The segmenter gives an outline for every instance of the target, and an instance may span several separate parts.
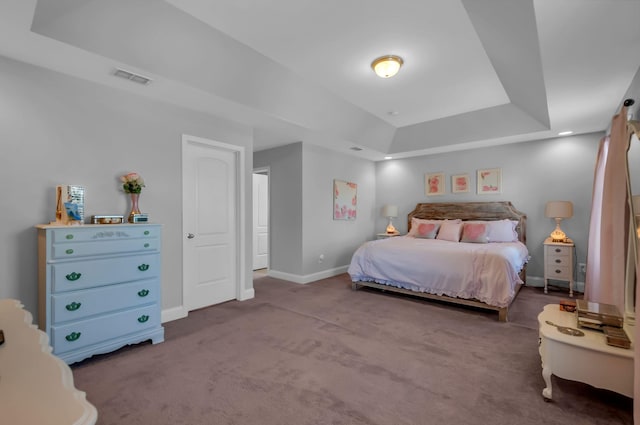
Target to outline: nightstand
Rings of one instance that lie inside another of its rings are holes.
[[[377,239],[385,239],[397,236],[400,236],[400,233],[391,234],[387,233],[378,233],[376,236]]]
[[[547,293],[548,280],[551,279],[569,282],[569,295],[573,298],[573,286],[574,282],[573,261],[575,246],[573,242],[554,242],[549,236],[544,243],[544,292]]]

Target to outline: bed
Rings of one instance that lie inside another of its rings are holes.
[[[515,208],[509,201],[494,202],[434,203],[419,203],[408,215],[409,234],[402,236],[397,236],[363,243],[355,252],[348,270],[354,291],[361,287],[367,287],[497,311],[499,320],[506,321],[508,316],[508,308],[525,282],[526,266],[529,256],[526,247],[526,215]],[[446,235],[455,227],[461,241]],[[508,228],[512,232],[506,236],[498,232]]]

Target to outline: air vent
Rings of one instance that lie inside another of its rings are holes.
[[[351,147],[348,149],[355,151],[361,151],[364,149],[357,147],[353,146],[355,147]]]
[[[152,81],[150,78],[137,74],[121,69],[116,69],[113,75],[122,78],[144,85],[148,84]]]

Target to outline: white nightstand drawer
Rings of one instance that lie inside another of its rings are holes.
[[[152,279],[128,284],[112,285],[89,290],[68,292],[51,296],[52,324],[57,325],[63,322],[81,319],[89,316],[101,314],[116,310],[126,309],[146,304],[157,303],[159,299],[158,291],[159,283],[157,279]]]
[[[558,266],[569,266],[572,259],[568,256],[548,256],[546,266],[550,268],[552,268]]]
[[[160,325],[159,309],[155,304],[145,307],[97,317],[92,319],[75,322],[62,326],[52,326],[51,334],[54,350],[54,355],[77,349],[93,344],[98,343]]]
[[[115,258],[74,262],[55,263],[51,265],[52,293],[62,292],[136,280],[158,277],[160,272],[159,254]]]
[[[547,274],[547,278],[551,279],[568,280],[572,279],[570,267],[564,266],[548,265]]]
[[[568,256],[571,254],[573,247],[571,246],[561,246],[555,245],[553,246],[547,246],[548,254],[551,256],[561,257],[562,256]]]

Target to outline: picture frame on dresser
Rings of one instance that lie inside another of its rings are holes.
[[[79,226],[38,225],[38,327],[48,335],[54,354],[69,364],[80,361],[94,355],[110,352],[129,344],[134,344],[149,340],[156,344],[164,341],[164,329],[161,324],[161,224],[106,224]]]

